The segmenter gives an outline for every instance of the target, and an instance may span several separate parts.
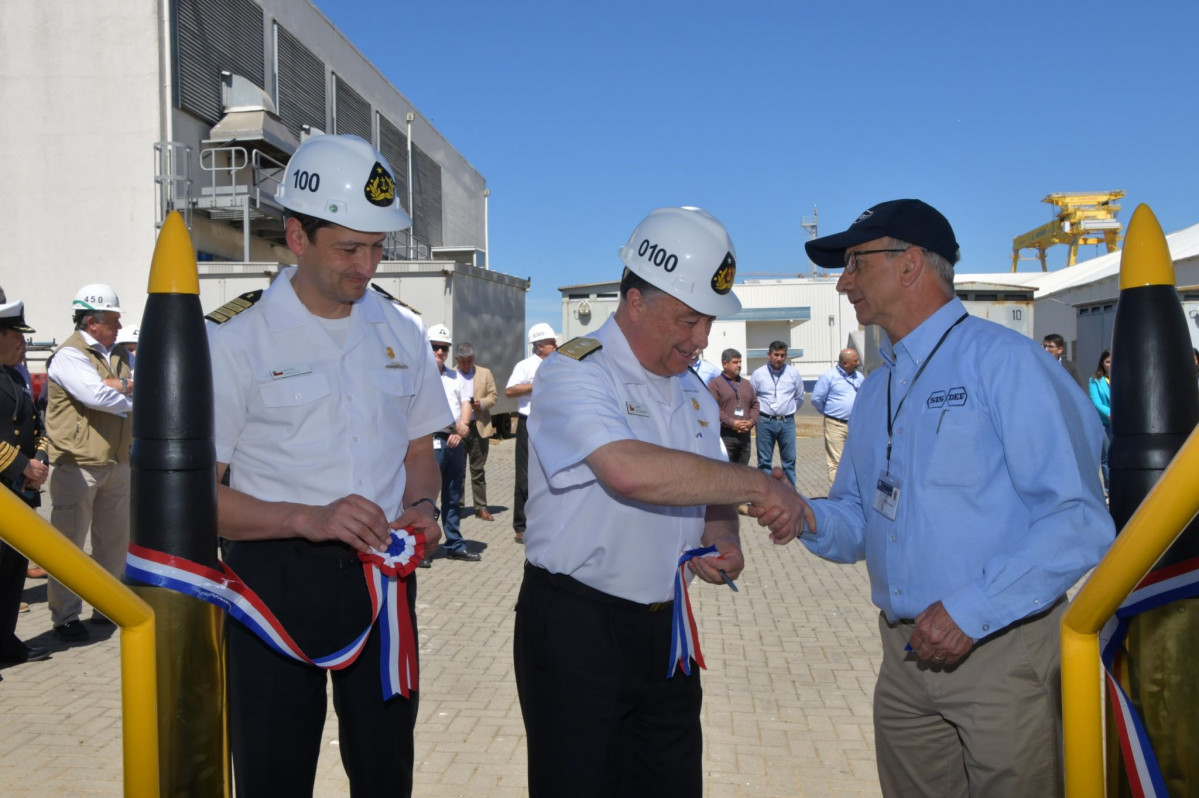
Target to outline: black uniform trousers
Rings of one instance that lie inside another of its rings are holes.
[[[228,623],[229,708],[235,782],[239,798],[312,796],[327,705],[327,671],[276,653],[239,622]],[[346,646],[368,625],[371,608],[362,565],[353,550],[341,543],[316,544],[299,540],[225,542],[225,561],[257,593],[304,652],[311,657],[325,656]],[[380,672],[380,637],[377,624],[356,661],[345,669],[331,672],[334,706],[339,722],[339,750],[354,798],[412,796],[413,734],[418,704],[418,693],[383,701]],[[413,574],[406,579],[409,606],[415,631],[416,578]]]
[[[26,572],[28,561],[26,557],[6,543],[0,543],[0,655],[22,660],[25,652],[25,646],[15,635],[20,605],[26,579]],[[7,487],[0,486],[0,490],[7,490]]]
[[[524,533],[526,527],[525,507],[528,497],[529,440],[528,431],[528,417],[518,413],[515,449],[515,482],[513,508],[513,530]]]
[[[750,431],[738,433],[730,428],[722,427],[721,432],[721,438],[725,445],[731,463],[748,465],[752,446],[752,435]]]
[[[670,604],[649,607],[602,593],[575,580],[528,564],[516,607],[514,661],[518,692],[527,735],[529,797],[539,798],[699,798],[702,794],[702,732],[700,722],[702,691],[698,665],[692,663],[690,677],[678,669],[668,678],[672,614]]]

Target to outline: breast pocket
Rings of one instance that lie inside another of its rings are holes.
[[[264,405],[269,408],[298,407],[318,400],[330,394],[328,382],[323,374],[306,374],[270,383],[260,387],[260,392]]]
[[[375,426],[381,439],[391,441],[407,441],[407,418],[415,393],[415,380],[407,370],[391,369],[380,369],[371,372],[370,377],[378,399],[376,405]]]
[[[990,435],[989,421],[983,414],[976,411],[958,408],[925,412],[921,425],[921,437],[931,442],[927,463],[927,479],[930,484],[949,487],[967,487],[980,484],[987,468],[981,453],[985,438]]]

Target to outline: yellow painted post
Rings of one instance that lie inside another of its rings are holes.
[[[1098,633],[1119,606],[1199,512],[1199,432],[1192,433],[1076,597],[1062,620],[1062,670],[1066,784],[1068,795],[1089,798],[1104,795],[1102,697],[1098,685],[1100,670]]]
[[[126,798],[152,798],[159,795],[159,778],[154,613],[150,607],[43,519],[9,490],[0,489],[0,538],[32,560],[119,626],[121,631],[122,714],[124,785]]]

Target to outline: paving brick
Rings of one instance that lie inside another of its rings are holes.
[[[870,604],[865,568],[821,562],[795,545],[775,547],[751,518],[740,518],[747,568],[738,583],[740,593],[696,582],[691,593],[709,669],[703,676],[706,798],[859,797],[880,794],[874,769],[871,697],[878,660],[877,613]],[[511,664],[513,612],[523,565],[523,548],[513,542],[510,528],[514,441],[494,442],[487,470],[496,521],[488,524],[466,514],[462,528],[472,550],[484,554],[479,564],[436,559],[432,569],[419,571],[421,702],[416,741],[415,795],[425,798],[518,798],[525,795],[525,742]],[[19,618],[18,635],[54,651],[51,661],[8,667],[0,688],[0,795],[120,795],[122,793],[119,633],[101,630],[86,645],[66,646],[51,635],[43,581],[29,581],[25,595],[33,609]],[[322,742],[315,795],[321,798],[349,795],[340,761],[335,717],[331,705]],[[813,497],[827,494],[827,475],[820,437],[800,437],[797,476],[800,489]],[[800,433],[818,434],[818,424],[799,424]]]

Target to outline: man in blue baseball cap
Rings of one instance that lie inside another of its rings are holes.
[[[1100,560],[1115,536],[1098,476],[1101,430],[1095,414],[1068,374],[1030,339],[991,322],[970,316],[953,291],[953,269],[960,252],[952,227],[940,212],[918,199],[881,202],[862,213],[844,232],[806,242],[807,255],[823,268],[843,270],[836,287],[852,302],[860,323],[881,325],[888,338],[879,351],[884,363],[862,383],[840,466],[827,500],[814,500],[805,512],[809,529],[800,539],[813,553],[838,562],[866,561],[884,650],[874,703],[876,757],[884,795],[1062,795],[1059,653],[1059,624],[1069,588]]]

